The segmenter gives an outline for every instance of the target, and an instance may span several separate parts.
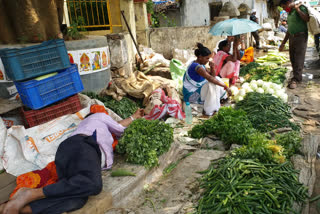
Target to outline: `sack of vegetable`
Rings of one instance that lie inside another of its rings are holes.
[[[158,120],[154,120],[152,121],[144,119],[139,119],[134,121],[130,125],[125,131],[118,144],[115,150],[119,153],[126,154],[126,160],[131,163],[139,164],[143,165],[148,168],[158,165],[158,157],[169,150],[170,146],[173,141],[173,129],[167,124]]]

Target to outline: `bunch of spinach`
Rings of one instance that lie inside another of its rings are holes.
[[[250,134],[256,132],[253,128],[251,123],[247,117],[246,113],[242,110],[236,110],[231,107],[222,107],[217,114],[208,120],[205,121],[201,124],[194,126],[190,132],[189,130],[189,135],[194,138],[201,138],[211,134],[215,134],[216,136],[220,137],[222,141],[230,145],[234,143],[243,145],[244,144],[248,144],[249,136]]]
[[[145,119],[137,119],[126,129],[123,135],[120,139],[116,149],[118,153],[126,154],[128,162],[138,164],[144,165],[145,167],[150,168],[158,164],[158,157],[169,150],[170,146],[173,141],[173,130],[169,125],[164,123],[157,120],[150,121]]]
[[[93,92],[86,92],[88,93],[83,93],[85,94],[91,98],[93,99],[97,99],[104,103],[105,106],[113,111],[118,115],[123,118],[126,118],[130,116],[134,113],[136,112],[136,111],[139,107],[137,103],[130,99],[126,97],[124,97],[119,101],[113,99],[112,96],[102,96],[97,94]]]
[[[289,105],[288,105],[278,98],[275,97],[270,94],[263,94],[255,92],[247,94],[244,99],[236,104],[236,109],[241,109],[247,113],[247,116],[251,122],[254,128],[262,132],[267,132],[276,129],[286,127],[290,127],[294,130],[299,130],[299,126],[289,120],[291,117],[291,109]]]

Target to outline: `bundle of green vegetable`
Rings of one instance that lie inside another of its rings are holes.
[[[291,162],[286,162],[280,165],[275,163],[264,164],[248,159],[239,159],[232,156],[213,162],[209,169],[204,172],[205,174],[201,181],[201,186],[204,190],[197,208],[197,213],[200,214],[218,213],[223,214],[245,214],[249,213],[253,214],[264,213],[268,213],[272,214],[279,213],[283,214],[288,213],[296,213],[292,210],[294,201],[301,204],[307,199],[307,190],[302,184],[298,182],[297,172],[293,168]]]
[[[281,85],[270,82],[266,82],[262,80],[253,80],[249,83],[247,82],[242,84],[240,90],[234,86],[231,86],[230,88],[234,96],[234,100],[237,102],[242,101],[246,94],[251,92],[266,93],[270,94],[276,97],[281,99],[284,103],[288,101],[288,96],[285,91],[285,90]]]
[[[277,134],[275,137],[275,139],[278,145],[281,145],[284,149],[284,155],[288,158],[289,158],[295,154],[299,153],[299,152],[301,145],[301,141],[302,139],[297,131],[293,131],[291,132],[290,132],[282,134]]]
[[[255,133],[250,135],[249,137],[249,141],[248,145],[245,145],[240,148],[233,151],[232,150],[232,155],[235,157],[242,159],[252,159],[261,163],[281,163],[285,162],[286,158],[284,154],[284,147],[280,145],[278,145],[276,141],[270,139],[264,134],[257,132]]]
[[[299,126],[298,126],[290,121],[291,116],[290,107],[285,103],[279,99],[270,94],[265,94],[254,92],[250,92],[245,96],[243,100],[238,102],[236,105],[236,109],[242,110],[246,112],[248,118],[251,122],[253,127],[261,132],[265,132],[284,127],[290,127],[294,130],[299,130]]]
[[[252,125],[247,116],[245,112],[241,110],[236,110],[231,107],[222,107],[217,114],[208,120],[205,121],[201,124],[194,126],[190,132],[189,130],[189,135],[194,138],[201,138],[211,134],[215,134],[216,136],[220,137],[222,141],[228,144],[234,144],[232,143],[241,144],[247,144],[248,142],[249,135],[255,131],[252,127]]]
[[[272,63],[268,63],[260,64],[254,62],[240,69],[240,76],[244,77],[245,81],[249,82],[253,80],[258,80],[260,79],[264,81],[271,82],[278,84],[283,84],[286,78],[285,75],[288,71],[287,68],[277,66]]]
[[[127,161],[132,163],[139,164],[143,165],[148,168],[158,165],[158,157],[162,154],[168,151],[173,141],[173,130],[169,125],[159,121],[159,120],[150,121],[145,119],[139,119],[132,122],[129,127],[125,129],[125,131],[118,144],[115,150],[120,153],[125,153],[127,156]]]
[[[113,99],[112,96],[100,96],[93,92],[86,92],[88,93],[83,93],[85,94],[91,98],[93,99],[97,99],[104,103],[104,105],[113,111],[118,115],[123,118],[126,118],[130,116],[134,113],[136,112],[136,111],[139,107],[135,102],[130,99],[126,97],[124,97],[119,101]]]
[[[285,54],[278,52],[280,51],[274,50],[270,50],[267,55],[260,57],[256,60],[257,63],[261,63],[270,62],[278,64],[281,64],[285,63],[289,61]]]

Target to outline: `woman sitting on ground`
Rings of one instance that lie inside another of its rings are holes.
[[[231,90],[222,82],[220,78],[215,76],[214,66],[213,62],[210,62],[211,51],[199,43],[197,45],[198,49],[195,50],[195,54],[197,59],[189,65],[183,79],[183,93],[185,102],[193,103],[204,104],[204,110],[206,115],[213,115],[213,113],[219,110],[220,106],[220,99],[227,99],[227,93],[231,96]],[[209,62],[210,66],[210,72],[204,66]]]
[[[215,69],[216,75],[221,77],[230,79],[230,84],[235,84],[239,76],[240,66],[240,60],[241,58],[240,53],[238,49],[239,43],[239,41],[236,36],[235,42],[234,40],[233,45],[233,53],[231,56],[229,53],[230,49],[230,45],[227,40],[219,42],[219,49],[216,55],[214,56],[213,61],[215,65]]]

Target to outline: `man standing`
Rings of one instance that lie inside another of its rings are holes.
[[[256,49],[260,49],[260,43],[259,39],[260,40],[259,36],[258,31],[254,31],[256,32],[252,32],[251,34],[254,38],[256,43]],[[254,9],[253,8],[250,16],[250,20],[256,22],[258,24],[259,24],[258,22],[258,18],[256,16],[256,10]]]
[[[289,83],[288,87],[291,89],[295,89],[297,87],[297,83],[300,83],[302,80],[302,74],[304,66],[305,56],[307,47],[308,33],[307,23],[310,19],[307,8],[300,4],[296,4],[291,0],[281,0],[280,5],[288,14],[287,22],[288,24],[288,29],[285,37],[280,46],[279,51],[283,51],[285,44],[289,38],[289,48],[290,60],[292,65],[293,73],[293,77]]]
[[[319,41],[320,37],[320,33],[315,35],[314,36],[315,44],[317,52],[319,53],[319,57],[320,56]]]

